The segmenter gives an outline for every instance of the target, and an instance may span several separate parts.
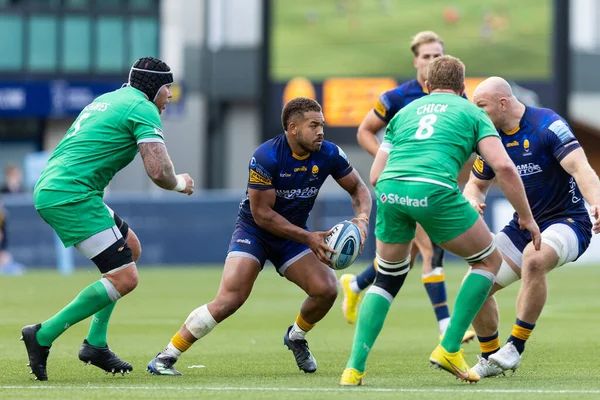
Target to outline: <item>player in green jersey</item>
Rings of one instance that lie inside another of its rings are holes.
[[[47,380],[46,364],[51,345],[67,328],[92,315],[93,319],[88,335],[79,351],[79,358],[87,364],[92,364],[108,372],[125,374],[132,370],[132,365],[118,358],[107,346],[106,339],[108,322],[117,300],[134,289],[138,281],[136,263],[141,253],[141,245],[135,233],[103,201],[104,190],[114,176],[134,159],[139,149],[147,173],[154,183],[164,189],[176,191],[190,195],[194,189],[194,182],[188,174],[176,175],[164,144],[160,115],[165,109],[171,95],[170,88],[173,78],[170,67],[159,59],[148,57],[137,60],[131,68],[128,84],[121,89],[102,95],[85,107],[56,148],[34,189],[34,204],[41,217],[54,229],[66,247],[73,245],[85,256],[95,263],[103,277],[81,291],[75,299],[55,315],[42,323],[23,327],[22,339],[25,343],[32,372],[38,380]]]
[[[473,271],[465,278],[457,297],[454,311],[442,341],[430,355],[430,363],[451,373],[463,381],[476,382],[480,377],[469,369],[460,348],[463,336],[491,289],[502,260],[492,235],[482,218],[462,195],[458,187],[457,176],[462,166],[475,151],[482,155],[495,171],[500,186],[507,198],[520,214],[520,228],[530,230],[537,250],[540,245],[540,231],[532,216],[518,172],[506,152],[494,127],[485,112],[461,97],[465,88],[463,63],[451,56],[443,56],[431,62],[428,68],[426,86],[430,95],[414,101],[398,112],[388,125],[385,138],[376,156],[371,172],[371,182],[376,185],[377,203],[376,236],[377,278],[365,296],[360,311],[351,355],[340,381],[341,385],[361,385],[368,354],[381,330],[390,305],[402,286],[410,267],[409,245],[415,234],[415,226],[418,222],[436,244],[467,260]]]

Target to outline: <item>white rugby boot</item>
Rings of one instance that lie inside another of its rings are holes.
[[[500,367],[504,370],[511,370],[514,372],[520,365],[521,360],[521,356],[512,342],[508,342],[497,352],[493,354],[488,357],[488,361],[494,363]]]
[[[478,356],[478,363],[470,369],[475,372],[482,378],[491,377],[495,377],[501,375],[505,375],[503,369],[495,363],[491,362],[484,358]]]

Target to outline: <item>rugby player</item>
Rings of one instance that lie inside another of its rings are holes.
[[[490,295],[473,322],[481,347],[481,357],[473,369],[482,377],[498,375],[509,369],[514,370],[520,366],[521,356],[545,304],[547,296],[546,274],[552,270],[579,258],[589,246],[593,229],[595,233],[600,232],[600,183],[597,175],[591,167],[583,150],[566,121],[550,109],[524,106],[514,95],[507,81],[499,77],[491,77],[481,83],[474,92],[474,103],[488,114],[497,129],[505,148],[520,174],[534,217],[542,232],[542,243],[540,251],[535,251],[528,232],[520,230],[518,222],[520,215],[515,213],[512,220],[497,235],[497,245],[503,256],[503,261]],[[505,345],[501,349],[498,336],[499,312],[494,293],[520,279],[522,283],[517,299],[517,318]],[[463,195],[482,213],[485,206],[485,198],[495,176],[485,156],[476,159]],[[595,220],[593,226],[584,203],[584,198],[591,206],[591,212]]]
[[[331,263],[325,252],[333,250],[323,242],[329,232],[309,231],[306,226],[307,220],[322,185],[330,174],[350,195],[356,217],[351,220],[359,226],[362,245],[366,237],[371,206],[371,195],[366,185],[350,164],[344,152],[337,145],[324,140],[324,119],[321,106],[316,101],[306,98],[294,98],[283,107],[281,120],[284,132],[258,147],[249,161],[249,175],[246,198],[242,201],[225,262],[221,284],[214,300],[193,310],[168,344],[147,366],[150,373],[158,375],[182,375],[174,366],[179,357],[195,342],[205,336],[221,322],[238,310],[249,297],[254,283],[267,260],[271,261],[278,273],[304,290],[307,295],[294,322],[284,334],[284,343],[293,353],[298,368],[307,373],[315,372],[318,364],[310,351],[305,336],[327,313],[333,305],[337,296],[337,280],[334,271],[327,266]]]
[[[359,127],[357,136],[359,144],[370,154],[375,158],[380,144],[376,134],[389,123],[396,113],[411,102],[428,94],[425,84],[427,68],[430,62],[439,57],[444,55],[444,42],[435,32],[424,31],[416,34],[411,43],[410,49],[414,56],[413,64],[417,71],[417,77],[412,80],[382,94],[375,106],[365,117]],[[447,301],[447,296],[443,270],[443,262],[444,250],[432,242],[422,228],[417,224],[415,239],[411,251],[411,268],[418,251],[422,258],[422,282],[431,302],[437,320],[440,335],[444,334],[450,320],[450,313]],[[374,282],[376,274],[375,261],[357,276],[350,274],[344,274],[340,277],[340,281],[344,297],[342,305],[343,315],[347,322],[352,323],[356,321],[361,292]],[[463,339],[465,343],[473,339],[476,334],[472,331],[467,331]]]
[[[469,368],[460,349],[463,336],[491,289],[502,260],[493,236],[479,214],[462,195],[458,187],[457,177],[461,168],[475,150],[483,155],[497,175],[499,184],[508,199],[520,213],[520,228],[529,230],[539,249],[540,236],[539,229],[534,220],[517,170],[505,151],[498,134],[485,112],[460,96],[465,92],[464,64],[452,56],[441,56],[429,64],[426,85],[430,95],[414,101],[398,112],[388,125],[384,142],[380,147],[371,170],[371,183],[376,185],[377,203],[376,236],[377,278],[368,291],[361,306],[351,354],[340,381],[341,385],[356,386],[362,384],[368,355],[382,327],[391,303],[401,288],[410,268],[410,242],[414,239],[416,223],[420,224],[434,242],[464,259],[473,267],[459,290],[454,311],[442,340],[429,357],[430,363],[449,372],[464,381],[476,382],[480,377]]]
[[[121,360],[108,348],[106,336],[109,320],[117,300],[134,290],[138,282],[136,263],[141,254],[141,244],[129,225],[103,203],[104,190],[116,173],[128,165],[140,151],[147,174],[158,187],[191,195],[194,189],[194,182],[188,174],[176,175],[164,143],[160,115],[165,109],[171,97],[170,87],[173,77],[169,66],[159,59],[147,57],[136,61],[130,71],[128,84],[121,89],[101,95],[84,108],[53,152],[34,189],[34,204],[41,217],[52,227],[66,247],[74,245],[77,250],[95,263],[102,275],[101,279],[83,289],[75,299],[52,317],[40,324],[29,325],[22,329],[22,339],[25,343],[32,372],[38,380],[47,380],[47,358],[53,342],[67,329],[82,320],[93,315],[90,330],[79,351],[79,358],[108,372],[125,374],[132,370],[131,364]]]

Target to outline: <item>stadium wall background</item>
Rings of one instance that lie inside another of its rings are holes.
[[[143,252],[140,267],[169,264],[190,265],[223,264],[233,229],[242,192],[238,191],[215,191],[205,195],[190,197],[171,194],[155,198],[146,196],[126,197],[115,195],[107,197],[106,203],[131,226],[141,240]],[[5,206],[13,221],[19,221],[8,226],[12,255],[28,267],[39,268],[45,267],[56,268],[55,237],[51,229],[39,216],[33,206],[31,196],[24,195],[5,198]],[[319,230],[326,230],[340,221],[353,216],[349,197],[332,194],[323,196],[317,201],[309,220],[309,228]],[[494,191],[488,195],[485,219],[494,232],[498,232],[511,217],[513,210],[500,192]],[[579,262],[600,261],[600,247],[595,236],[589,251]],[[360,259],[367,260],[375,254],[374,225],[371,223],[371,233]],[[80,267],[92,267],[91,263],[75,251],[75,264]],[[457,259],[451,255],[448,259]]]

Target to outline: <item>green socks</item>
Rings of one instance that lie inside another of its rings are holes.
[[[441,343],[443,348],[451,354],[460,350],[462,340],[466,331],[488,296],[493,284],[494,275],[484,270],[477,269],[472,271],[465,279],[458,293],[448,328],[447,328]]]
[[[360,372],[364,372],[366,367],[366,361],[369,353],[377,337],[381,331],[392,301],[391,294],[389,299],[380,294],[371,292],[371,288],[366,294],[360,307],[351,355],[345,368],[353,368]]]
[[[91,325],[88,334],[87,338],[88,343],[94,346],[101,347],[107,346],[107,334],[108,324],[113,310],[117,302],[112,302],[93,316]]]
[[[67,329],[78,322],[103,309],[117,299],[118,293],[109,281],[104,278],[94,283],[83,289],[75,299],[54,316],[42,323],[41,327],[36,336],[39,344],[43,346],[51,346],[52,342]],[[107,281],[110,286],[110,297],[103,281]]]

